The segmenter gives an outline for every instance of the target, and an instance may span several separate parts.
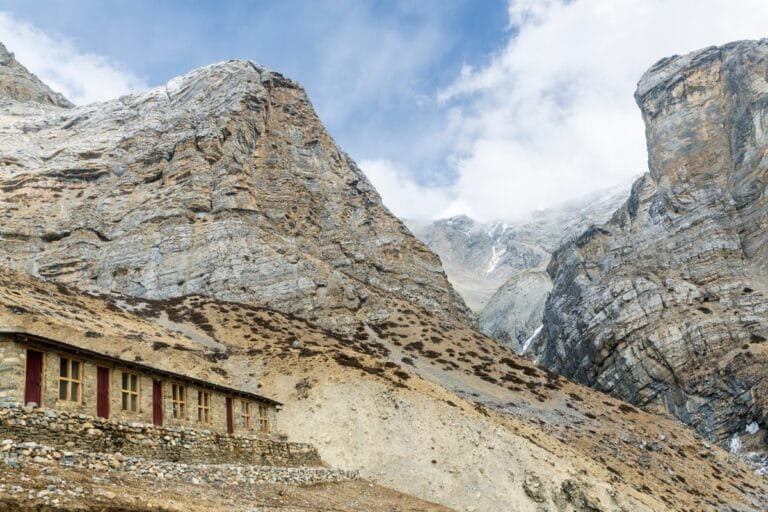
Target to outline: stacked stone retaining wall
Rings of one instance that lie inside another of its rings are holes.
[[[94,453],[119,453],[126,456],[180,463],[239,464],[279,467],[319,467],[324,466],[315,448],[308,444],[285,442],[255,437],[232,435],[183,427],[157,427],[152,425],[115,421],[50,409],[26,408],[19,404],[5,404],[0,407],[0,439],[10,439],[22,442],[30,441],[67,451],[79,450]]]
[[[13,469],[18,469],[29,464],[46,465],[57,465],[87,469],[95,473],[110,471],[126,472],[137,476],[174,481],[189,482],[195,484],[212,484],[224,486],[234,486],[246,484],[277,483],[296,485],[309,485],[319,483],[359,479],[358,472],[316,467],[278,467],[237,464],[189,464],[174,462],[150,460],[137,457],[127,457],[121,454],[92,453],[80,451],[71,451],[61,450],[34,442],[20,442],[7,439],[0,442],[0,462]]]

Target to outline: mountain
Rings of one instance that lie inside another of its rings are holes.
[[[245,61],[230,61],[201,68],[148,92],[75,108],[65,101],[50,101],[51,93],[30,75],[19,77],[18,64],[7,56],[2,71],[4,87],[16,100],[0,122],[2,204],[0,208],[0,262],[8,267],[85,288],[160,300],[194,293],[277,308],[341,329],[355,317],[386,315],[386,298],[398,296],[450,318],[467,319],[467,309],[449,285],[437,257],[419,242],[382,204],[379,196],[353,161],[337,147],[317,117],[302,87],[280,75]]]
[[[539,364],[649,410],[672,414],[711,440],[766,451],[768,419],[768,279],[768,226],[766,106],[768,102],[768,40],[732,43],[658,61],[640,80],[635,97],[645,119],[650,173],[635,181],[628,200],[606,224],[592,228],[555,252],[549,270],[555,284],[545,307],[544,326],[533,347]]]
[[[60,94],[55,92],[16,60],[13,54],[9,52],[5,46],[0,42],[0,89],[0,100],[6,108],[15,103],[34,103],[48,106],[73,107],[72,103]]]
[[[203,358],[217,363],[217,375],[234,387],[252,389],[285,403],[276,426],[292,440],[313,443],[323,460],[333,467],[356,469],[373,483],[459,510],[579,511],[764,510],[768,505],[768,482],[726,451],[700,440],[677,421],[649,413],[537,367],[478,331],[467,309],[451,289],[438,259],[382,206],[378,196],[351,160],[332,143],[298,84],[248,62],[234,61],[202,68],[145,93],[76,108],[7,96],[0,122],[0,186],[5,191],[0,208],[2,271],[0,275],[0,324],[43,337],[90,339],[89,346],[131,340],[121,357],[161,360],[180,371]],[[136,478],[125,495],[156,488],[157,482]],[[239,510],[231,501],[221,501],[211,510]],[[315,507],[347,509],[319,500]],[[412,511],[427,508],[411,499]],[[379,510],[396,509],[380,501]]]
[[[485,333],[521,351],[524,343],[541,324],[544,304],[552,285],[549,277],[545,270],[553,250],[565,241],[576,236],[593,224],[605,222],[626,197],[628,188],[620,186],[604,190],[533,213],[527,218],[511,221],[478,222],[466,216],[459,216],[428,223],[406,221],[413,232],[433,251],[439,255],[451,283],[471,309],[478,315],[480,328]]]

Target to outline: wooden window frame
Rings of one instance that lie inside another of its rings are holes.
[[[187,388],[185,385],[181,384],[172,383],[171,389],[172,393],[171,400],[172,403],[173,419],[187,419]]]
[[[246,400],[240,400],[241,407],[240,408],[240,415],[244,430],[251,430],[251,403]]]
[[[140,413],[140,399],[141,379],[139,374],[125,371],[121,371],[121,409],[123,412],[134,413]],[[131,386],[132,382],[130,380],[135,377],[135,391]],[[135,404],[130,400],[135,396]],[[126,387],[126,379],[127,381],[128,387]]]
[[[82,360],[61,356],[59,356],[58,397],[58,402],[81,403],[83,394],[83,382],[84,364]],[[72,388],[73,384],[77,384],[77,395],[75,399],[72,399]],[[72,372],[73,363],[77,363],[78,374],[74,377]],[[62,365],[66,366],[66,375],[62,375]],[[62,388],[64,391],[64,398],[62,398]]]
[[[269,409],[267,405],[260,403],[258,404],[259,420],[259,431],[262,433],[269,433]]]
[[[205,424],[211,424],[211,392],[203,390],[198,390],[198,422]]]

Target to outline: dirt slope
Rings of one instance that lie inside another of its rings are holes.
[[[361,323],[350,337],[334,334],[294,317],[261,308],[195,297],[163,302],[142,302],[94,297],[19,274],[0,275],[0,322],[34,329],[39,335],[76,337],[96,328],[104,335],[96,340],[108,345],[121,335],[134,334],[122,357],[153,357],[169,365],[212,359],[232,385],[248,387],[286,403],[278,426],[294,440],[314,443],[330,465],[360,469],[365,479],[460,510],[648,510],[764,510],[768,505],[768,483],[726,452],[697,439],[677,421],[644,413],[622,402],[536,368],[486,337],[405,303],[391,302],[389,309],[397,313],[377,324]]]

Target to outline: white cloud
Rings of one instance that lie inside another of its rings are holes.
[[[32,25],[17,19],[8,13],[0,12],[0,39],[7,49],[15,54],[17,60],[29,69],[54,90],[63,94],[75,104],[83,104],[115,98],[121,95],[148,88],[146,82],[106,57],[90,53],[82,53],[66,38],[46,34]]]
[[[423,186],[410,179],[401,167],[388,160],[362,160],[359,165],[381,196],[386,207],[402,219],[421,220],[430,220],[434,218],[448,216],[458,213],[447,208],[452,201],[450,189]]]
[[[462,149],[454,157],[458,178],[451,191],[452,207],[481,219],[518,217],[530,211],[627,181],[647,168],[643,123],[633,98],[635,86],[644,71],[660,58],[740,39],[756,39],[765,36],[768,23],[768,2],[761,0],[621,0],[576,0],[564,3],[553,0],[520,0],[510,2],[509,17],[514,29],[506,46],[482,69],[465,68],[454,84],[437,94],[440,104],[452,110],[454,147]]]

